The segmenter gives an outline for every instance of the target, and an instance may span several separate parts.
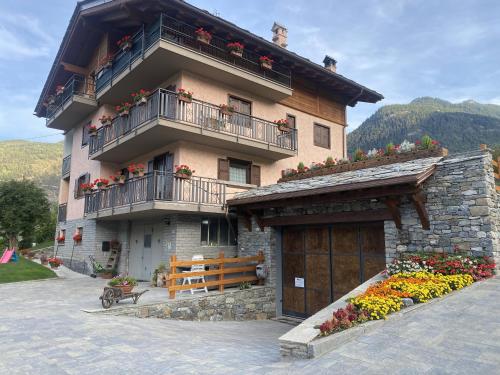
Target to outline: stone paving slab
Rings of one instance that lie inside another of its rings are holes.
[[[0,374],[149,374],[407,374],[500,374],[500,279],[492,279],[454,294],[445,300],[430,304],[400,318],[388,321],[378,329],[368,333],[319,358],[312,360],[281,360],[277,338],[290,329],[290,325],[272,321],[222,322],[196,322],[109,316],[83,313],[80,308],[95,303],[103,281],[87,278],[61,279],[0,285]]]

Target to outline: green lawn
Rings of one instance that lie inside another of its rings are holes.
[[[46,267],[39,264],[26,259],[21,256],[16,264],[16,262],[10,262],[6,264],[0,264],[0,283],[6,283],[22,281],[42,279],[56,277],[56,275],[53,271]]]

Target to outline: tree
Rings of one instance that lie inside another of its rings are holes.
[[[36,228],[50,220],[50,212],[48,200],[43,190],[30,181],[13,181],[0,182],[0,235],[6,238],[9,243],[9,247],[17,247],[18,243],[20,237],[32,237]]]

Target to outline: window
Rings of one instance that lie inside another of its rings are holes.
[[[152,234],[145,234],[144,237],[144,248],[151,248],[152,246]]]
[[[82,134],[82,147],[88,145],[90,136],[89,133],[89,127],[91,124],[91,122],[88,122],[84,127],[83,125]]]
[[[231,117],[231,124],[241,125],[247,127],[251,127],[251,102],[231,96],[229,96],[228,104],[233,107],[237,113],[233,114]]]
[[[248,161],[244,161],[235,159],[218,159],[218,179],[228,181],[237,182],[235,183],[251,184],[255,185],[260,186],[260,166],[255,165]]]
[[[286,118],[288,122],[290,128],[296,129],[296,117],[293,115],[287,114]]]
[[[82,175],[77,179],[75,181],[74,196],[75,198],[79,198],[83,197],[84,194],[82,189],[81,186],[82,184],[89,183],[90,181],[90,174],[86,173],[87,174]]]
[[[330,128],[326,126],[318,124],[314,124],[314,145],[316,146],[330,149]]]
[[[233,246],[237,244],[237,222],[236,218],[216,217],[207,217],[201,219],[201,246]]]
[[[83,227],[77,227],[74,236],[73,240],[75,245],[80,245],[82,244],[83,236]],[[79,235],[79,239],[76,239],[75,241],[75,236],[76,236]]]

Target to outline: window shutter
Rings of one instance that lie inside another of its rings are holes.
[[[228,181],[229,179],[229,160],[223,159],[218,159],[218,179]]]
[[[261,178],[260,173],[261,175],[261,170],[260,166],[251,164],[251,170],[250,183],[257,186],[260,186],[261,182]]]
[[[79,186],[80,178],[78,178],[75,180],[74,193],[74,197],[75,199],[78,198]]]

